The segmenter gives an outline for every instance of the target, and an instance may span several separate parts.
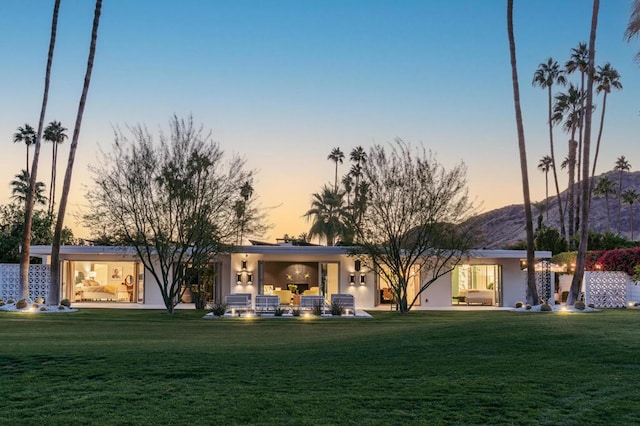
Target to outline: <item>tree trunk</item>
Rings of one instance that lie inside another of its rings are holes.
[[[603,130],[603,124],[605,115],[607,95],[607,91],[604,91],[602,107],[600,122],[595,152],[593,165],[591,174],[592,186],[593,190],[593,179],[595,175],[595,172],[598,158],[601,139],[602,134]]]
[[[593,0],[593,7],[589,47],[589,60],[587,78],[587,92],[585,118],[585,127],[583,149],[584,149],[582,171],[582,197],[583,201],[582,206],[582,218],[580,232],[580,239],[576,261],[576,266],[567,301],[569,305],[575,304],[578,299],[584,275],[584,270],[586,262],[586,255],[588,247],[588,237],[589,225],[588,227],[590,191],[591,187],[589,177],[589,166],[593,100],[593,83],[596,33],[599,7],[599,0]]]
[[[566,232],[564,218],[564,213],[562,204],[562,200],[559,187],[559,184],[556,167],[556,163],[554,151],[553,133],[552,116],[552,99],[551,86],[548,89],[548,120],[549,128],[550,148],[550,152],[552,159],[552,167],[557,199],[559,216],[560,222],[560,230],[561,236],[565,238],[567,237]]]
[[[538,296],[536,287],[535,272],[534,235],[530,196],[529,189],[525,139],[520,102],[516,57],[515,41],[513,30],[513,0],[508,0],[507,11],[508,31],[511,65],[515,112],[518,138],[518,145],[519,149],[525,212],[527,241],[527,303],[534,304],[539,304]]]
[[[33,163],[31,173],[29,176],[29,188],[26,196],[24,228],[22,238],[22,247],[20,265],[21,298],[27,298],[30,296],[29,291],[29,281],[28,277],[30,262],[30,251],[33,213],[35,197],[40,150],[49,90],[51,69],[54,52],[57,29],[57,24],[60,0],[56,0],[54,4],[52,23],[45,78],[44,90],[34,152]]]
[[[65,176],[61,195],[60,202],[52,246],[51,265],[51,285],[49,297],[53,304],[58,303],[60,298],[60,264],[59,257],[61,238],[72,174],[76,150],[88,91],[91,78],[91,74],[93,66],[101,10],[102,0],[96,0],[95,12],[94,16],[90,48],[83,88],[77,113],[73,135],[71,143]]]
[[[574,212],[575,214],[575,173],[576,157],[577,143],[573,138],[574,134],[573,133],[571,139],[569,142],[568,155],[569,153],[568,176],[569,174],[567,195],[568,201],[567,205],[568,217],[568,240],[570,249],[575,248],[573,240],[575,233]]]

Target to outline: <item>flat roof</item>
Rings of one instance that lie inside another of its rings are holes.
[[[345,255],[349,254],[350,247],[342,246],[300,246],[288,244],[272,245],[274,246],[260,245],[238,246],[233,254],[263,254],[300,255]],[[76,246],[66,245],[60,247],[60,254],[65,256],[74,255],[137,255],[135,248],[130,246]],[[527,255],[526,250],[498,250],[478,249],[476,250],[470,250],[466,258],[496,258],[519,259],[526,259]],[[47,245],[35,245],[31,247],[30,254],[34,257],[42,257],[51,255],[51,246]],[[549,251],[535,251],[535,258],[540,259],[551,258],[553,254]]]

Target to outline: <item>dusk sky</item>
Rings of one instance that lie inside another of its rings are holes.
[[[66,224],[80,237],[89,237],[72,215],[84,206],[85,185],[91,184],[86,166],[99,160],[98,147],[108,151],[113,143],[113,125],[144,123],[152,130],[165,127],[173,113],[183,118],[192,113],[195,122],[203,124],[227,152],[245,155],[249,166],[257,170],[255,192],[274,226],[262,239],[267,240],[308,231],[310,225],[301,217],[310,206],[311,194],[333,180],[335,164],[325,159],[333,147],[340,147],[346,154],[359,144],[367,149],[374,143],[386,144],[396,138],[429,147],[447,168],[463,160],[468,166],[469,192],[484,211],[523,201],[516,135],[506,23],[506,1],[490,0],[268,0],[172,0],[104,0],[92,79],[81,132]],[[0,161],[0,203],[9,202],[10,182],[25,165],[25,145],[12,143],[13,133],[26,122],[36,127],[40,109],[50,29],[53,0],[1,0],[0,5],[0,94],[0,132],[5,146]],[[542,156],[549,153],[546,91],[530,86],[534,70],[550,56],[563,64],[569,59],[570,49],[589,37],[592,3],[587,0],[514,0],[514,23],[532,199],[544,199],[544,175],[535,168]],[[598,174],[612,169],[616,158],[625,154],[634,171],[640,169],[640,64],[632,60],[640,45],[640,39],[627,44],[623,39],[632,0],[601,1],[596,48],[596,64],[611,63],[619,72],[624,89],[609,94]],[[62,0],[46,121],[61,120],[71,136],[85,72],[94,7],[92,0]],[[38,179],[49,186],[51,145],[43,145]],[[557,162],[567,155],[567,136],[558,127],[555,133]],[[69,145],[68,140],[59,150],[58,189],[60,194]],[[597,96],[594,126],[599,124],[601,96]],[[341,176],[350,169],[346,161],[339,169]],[[564,187],[567,178],[559,171]]]

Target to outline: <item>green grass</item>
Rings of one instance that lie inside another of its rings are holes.
[[[592,314],[542,314],[502,312],[415,312],[404,318],[390,312],[373,313],[374,319],[322,319],[204,320],[200,311],[180,311],[172,318],[159,311],[86,309],[74,314],[30,315],[0,312],[0,423],[23,424],[374,424],[628,424],[640,422],[638,396],[640,385],[640,311],[615,310]]]

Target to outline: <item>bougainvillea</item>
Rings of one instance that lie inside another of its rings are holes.
[[[587,266],[587,270],[619,271],[624,272],[633,277],[635,266],[640,264],[640,247],[636,247],[634,248],[628,248],[609,250],[602,253],[595,262],[591,263],[591,267]]]

